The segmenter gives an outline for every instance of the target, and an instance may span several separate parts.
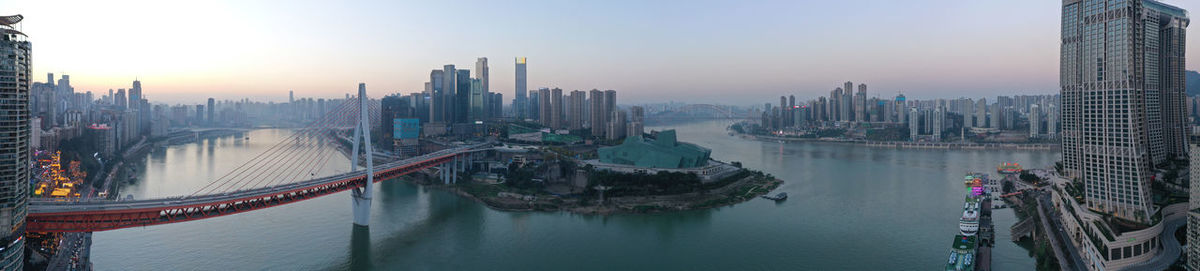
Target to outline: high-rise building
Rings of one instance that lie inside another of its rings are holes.
[[[999,102],[992,105],[990,115],[989,127],[1001,130],[1009,128],[1002,125],[1003,108]]]
[[[563,123],[562,118],[563,114],[564,106],[562,98],[562,89],[558,88],[554,88],[550,90],[550,108],[551,106],[550,115],[550,128],[557,130],[562,128]]]
[[[914,107],[909,109],[908,120],[909,133],[910,137],[910,141],[914,141],[914,142],[919,140],[919,131],[920,115],[918,110]]]
[[[133,87],[129,90],[128,95],[128,99],[129,110],[136,111],[140,109],[138,105],[143,97],[142,96],[142,91],[140,81],[135,80],[133,83]]]
[[[630,120],[629,125],[627,131],[628,136],[640,136],[644,134],[644,125],[645,117],[644,108],[641,106],[631,106],[630,109]]]
[[[470,81],[470,99],[469,103],[470,107],[470,121],[484,121],[487,117],[487,93],[484,88],[482,79],[472,78]]]
[[[454,122],[454,110],[455,98],[458,85],[456,81],[458,72],[454,64],[443,65],[441,95],[435,98],[433,107],[436,110],[438,115],[435,121],[450,123]]]
[[[1189,159],[1189,174],[1190,178],[1189,187],[1189,202],[1187,216],[1187,244],[1200,244],[1200,208],[1200,177],[1200,159]],[[1185,254],[1187,259],[1186,266],[1188,270],[1200,270],[1200,246],[1193,245],[1189,245]],[[1189,157],[1200,157],[1200,138],[1192,137],[1189,146]]]
[[[855,110],[854,95],[854,86],[852,82],[848,81],[844,83],[843,92],[843,96],[842,98],[845,121],[856,121],[854,114]]]
[[[119,109],[123,110],[127,109],[128,105],[128,101],[126,97],[125,89],[121,88],[123,89],[118,89],[114,98],[115,104]]]
[[[843,89],[837,88],[830,92],[827,110],[827,114],[829,117],[828,121],[841,121],[841,102]]]
[[[206,121],[211,124],[216,123],[215,118],[214,120],[215,104],[215,99],[213,98],[208,98],[207,103],[207,116]]]
[[[617,111],[616,103],[617,103],[616,90],[606,90],[603,92],[604,98],[603,103],[604,109],[603,113],[606,117],[605,121],[611,121],[612,116],[612,112]]]
[[[540,124],[540,99],[538,91],[534,90],[529,92],[529,96],[527,100],[528,111],[527,118],[531,120],[536,121]]]
[[[592,136],[597,137],[603,137],[607,125],[604,107],[605,107],[604,96],[604,92],[599,90],[594,89],[589,91],[590,107],[590,117],[589,124]]]
[[[616,110],[611,112],[611,115],[609,119],[608,131],[606,133],[607,139],[612,140],[618,140],[624,138],[626,135],[625,127],[627,126],[626,121],[627,116],[625,111],[621,110]]]
[[[1040,107],[1036,104],[1030,105],[1030,111],[1028,115],[1029,125],[1030,125],[1029,129],[1030,137],[1037,137],[1042,134],[1040,130],[1041,125],[1041,112]]]
[[[868,107],[870,106],[868,102],[867,95],[867,85],[863,84],[858,84],[858,91],[855,95],[854,101],[855,115],[857,121],[862,122],[866,122],[870,120],[868,114],[870,110]]]
[[[932,122],[931,129],[932,141],[937,142],[941,141],[942,137],[940,136],[945,129],[944,125],[945,117],[945,112],[947,110],[943,107],[939,107],[933,111],[932,116]]]
[[[475,77],[480,80],[481,85],[484,93],[490,92],[489,79],[489,71],[488,62],[486,57],[477,58],[474,69],[475,69]]]
[[[1151,0],[1117,0],[1104,2],[1072,0],[1064,0],[1062,5],[1060,75],[1063,165],[1068,177],[1080,179],[1084,183],[1087,208],[1119,218],[1148,224],[1154,211],[1150,188],[1154,165],[1172,156],[1186,157],[1183,119],[1183,62],[1184,34],[1189,21],[1185,10]]]
[[[445,122],[444,93],[446,76],[445,75],[445,70],[432,70],[430,74],[429,88],[426,94],[429,99],[428,108],[428,121],[431,122],[440,123]]]
[[[538,96],[538,120],[540,124],[547,127],[551,127],[552,111],[551,96],[551,92],[549,88],[540,88],[537,90]]]
[[[1048,138],[1058,138],[1059,116],[1056,106],[1052,102],[1047,108],[1046,113],[1047,117],[1046,120],[1047,124],[1047,128],[1046,133]]]
[[[570,92],[568,99],[569,108],[568,113],[568,126],[570,130],[578,130],[583,129],[585,120],[584,116],[587,109],[586,100],[586,92],[577,90]]]
[[[0,230],[0,267],[4,270],[21,270],[23,265],[24,241],[24,225],[27,212],[27,196],[31,177],[30,172],[30,136],[29,96],[31,77],[31,45],[26,36],[13,26],[23,19],[22,15],[0,16],[0,28],[3,32],[0,43],[4,47],[0,63],[0,103],[6,106],[0,107],[0,145]]]
[[[452,117],[453,123],[468,123],[470,118],[470,108],[471,86],[470,70],[466,69],[456,70],[455,82],[456,86],[454,93],[451,99],[453,104],[450,108],[453,108]]]
[[[515,86],[514,109],[517,119],[525,119],[528,117],[527,98],[526,57],[517,57],[515,60]]]

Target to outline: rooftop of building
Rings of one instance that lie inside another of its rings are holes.
[[[1149,8],[1152,8],[1164,13],[1167,13],[1173,16],[1185,18],[1188,18],[1188,12],[1185,10],[1169,4],[1163,3],[1159,1],[1153,0],[1143,0],[1143,5]]]
[[[23,20],[23,16],[18,14],[16,15],[0,16],[0,25],[12,25],[20,22]]]

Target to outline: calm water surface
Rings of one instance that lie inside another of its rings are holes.
[[[1019,162],[1028,168],[1050,166],[1059,154],[1047,151],[952,151],[883,149],[835,144],[745,141],[728,135],[723,120],[661,127],[678,129],[680,139],[712,148],[714,159],[743,162],[746,167],[762,170],[788,181],[777,192],[788,192],[790,199],[779,204],[761,199],[719,209],[652,215],[583,216],[566,213],[512,213],[496,211],[449,193],[391,180],[378,186],[369,229],[352,227],[349,192],[259,211],[192,222],[101,232],[94,234],[93,261],[97,270],[342,270],[346,269],[403,270],[630,270],[661,269],[684,270],[928,270],[942,268],[960,216],[963,192],[962,177],[967,170],[992,172],[999,162]],[[137,162],[139,181],[124,188],[123,195],[146,198],[189,194],[291,134],[285,130],[258,130],[248,133],[252,140],[228,136],[158,149]],[[993,266],[996,270],[1032,270],[1034,260],[1009,240],[1007,229],[1016,220],[1010,209],[994,212],[998,233]],[[348,159],[338,156],[321,171],[327,175],[348,169]]]

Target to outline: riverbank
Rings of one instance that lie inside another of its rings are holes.
[[[752,140],[765,141],[806,142],[813,142],[856,145],[872,147],[909,149],[937,149],[960,150],[1059,150],[1060,144],[1023,143],[959,143],[935,142],[880,141],[857,140],[847,139],[825,138],[810,138],[784,137],[761,135],[756,135],[733,132],[732,133],[740,138]]]
[[[533,191],[512,188],[502,184],[491,184],[468,181],[462,184],[443,185],[428,177],[414,180],[420,185],[449,191],[469,199],[482,203],[492,209],[513,212],[530,212],[537,211],[546,212],[563,211],[578,214],[597,214],[602,215],[638,213],[636,214],[670,212],[707,209],[733,205],[765,195],[781,185],[784,181],[755,171],[745,176],[717,187],[694,192],[666,195],[605,197],[602,199],[573,196],[562,196]]]

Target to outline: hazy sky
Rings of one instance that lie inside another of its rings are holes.
[[[869,84],[871,95],[892,96],[899,92],[917,98],[1056,93],[1061,0],[943,1],[432,1],[100,1],[0,0],[0,14],[24,14],[23,28],[33,42],[35,81],[44,81],[45,73],[70,74],[76,89],[98,92],[128,87],[135,76],[142,80],[146,96],[154,102],[197,103],[206,97],[286,100],[289,88],[299,96],[341,96],[365,81],[371,96],[421,91],[431,69],[454,63],[460,68],[472,68],[477,57],[489,57],[491,89],[513,98],[513,57],[528,56],[529,86],[587,90],[593,88],[618,90],[620,103],[670,101],[747,104],[772,101],[785,94],[807,99],[826,94],[846,80]],[[1200,69],[1200,35],[1189,35],[1188,69]],[[1171,4],[1193,11],[1200,10],[1200,1],[1167,0]]]

